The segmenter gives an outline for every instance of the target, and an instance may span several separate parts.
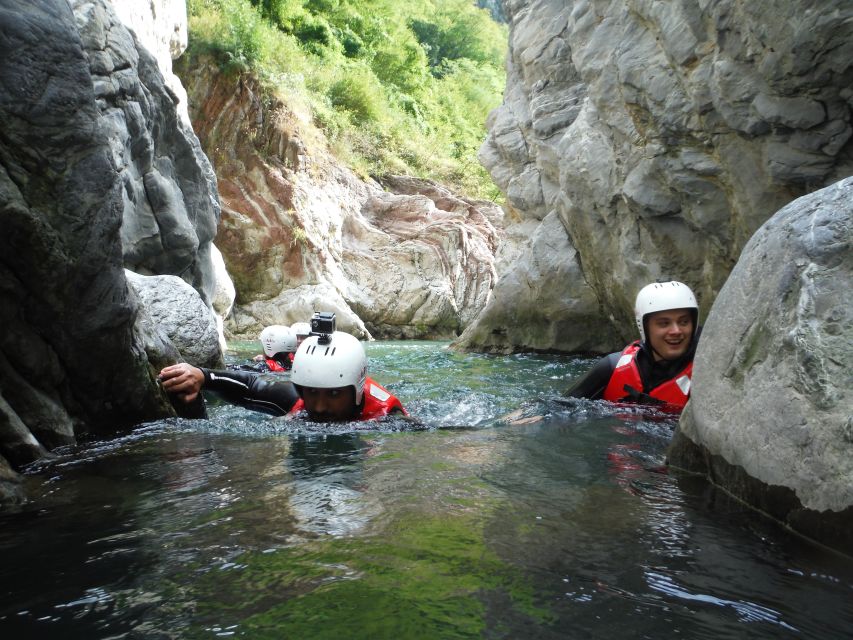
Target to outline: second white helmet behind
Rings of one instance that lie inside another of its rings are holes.
[[[259,338],[266,356],[271,358],[277,354],[282,352],[289,353],[295,352],[297,348],[297,343],[296,336],[293,334],[288,326],[280,325],[270,325],[262,330]]]
[[[311,332],[311,328],[309,322],[297,322],[292,324],[290,328],[297,338],[301,337],[306,338]]]
[[[684,308],[693,310],[694,330],[698,320],[698,304],[692,291],[686,284],[676,281],[656,282],[643,287],[637,295],[634,308],[636,324],[642,341],[646,341],[645,324],[645,317],[651,313]]]
[[[366,377],[367,359],[363,346],[357,338],[345,332],[336,331],[330,335],[329,343],[319,344],[320,336],[312,335],[305,339],[297,351],[293,364],[291,382],[298,387],[308,387],[324,389],[351,386],[355,388],[355,404],[361,404]]]

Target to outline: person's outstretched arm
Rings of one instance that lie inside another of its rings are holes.
[[[286,415],[297,401],[299,397],[293,384],[280,374],[260,374],[255,372],[238,370],[212,370],[201,368],[205,390],[216,392],[229,402],[254,410],[278,416]]]
[[[584,374],[573,382],[563,395],[567,397],[573,397],[593,399],[601,399],[608,384],[622,352],[614,352],[600,359]]]
[[[278,375],[264,375],[250,371],[216,370],[195,367],[186,363],[179,363],[162,369],[159,376],[163,389],[189,404],[199,397],[199,393],[203,389],[219,393],[226,401],[251,409],[278,416],[287,414],[299,397],[292,383]]]

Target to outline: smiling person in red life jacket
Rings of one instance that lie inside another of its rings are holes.
[[[650,283],[640,291],[635,301],[635,317],[641,339],[630,344],[622,351],[603,357],[565,392],[566,396],[605,400],[613,402],[652,405],[667,411],[679,412],[684,408],[690,393],[693,358],[701,329],[698,325],[698,305],[691,289],[680,281]]]
[[[291,380],[300,398],[291,410],[291,416],[305,411],[309,420],[320,422],[373,420],[389,414],[409,415],[398,399],[380,385],[366,375],[367,359],[362,343],[352,335],[335,330],[332,323],[330,332],[317,335],[316,330],[300,345],[294,360]]]

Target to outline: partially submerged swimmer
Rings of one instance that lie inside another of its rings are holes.
[[[565,392],[564,396],[606,400],[611,402],[652,405],[665,411],[680,412],[684,407],[690,395],[693,359],[700,331],[698,324],[698,306],[695,296],[688,286],[678,281],[649,284],[638,293],[635,304],[635,318],[641,338],[623,349],[602,358]]]
[[[159,375],[163,388],[184,403],[196,403],[203,388],[220,393],[227,401],[252,409],[279,416],[304,414],[309,420],[319,422],[348,421],[367,421],[394,414],[409,416],[399,400],[383,387],[367,376],[367,358],[360,341],[347,333],[335,331],[331,334],[312,335],[303,342],[295,355],[291,379],[245,371],[210,370],[181,363],[165,367]]]
[[[304,410],[312,421],[326,422],[331,421],[369,420],[392,414],[408,415],[400,401],[383,387],[367,376],[367,358],[360,341],[347,333],[336,331],[328,335],[311,335],[300,345],[294,363],[291,380],[300,397],[290,412],[293,416]]]
[[[258,372],[287,372],[291,370],[294,354],[297,349],[297,338],[288,326],[281,325],[271,325],[264,328],[260,334],[259,339],[264,353],[255,356],[252,361],[256,364],[229,366],[229,369],[253,371]]]

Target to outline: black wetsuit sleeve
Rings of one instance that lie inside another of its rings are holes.
[[[227,370],[232,371],[245,371],[259,373],[267,372],[269,369],[265,362],[254,362],[250,363],[245,363],[230,365],[232,364],[227,365]]]
[[[608,384],[622,352],[614,352],[600,359],[584,374],[573,382],[563,395],[567,397],[575,397],[593,399],[601,399]]]
[[[289,380],[284,379],[278,374],[268,374],[264,375],[249,371],[221,370],[210,370],[201,368],[205,378],[204,389],[218,393],[227,401],[254,410],[278,416],[287,414],[299,398],[295,388]]]

